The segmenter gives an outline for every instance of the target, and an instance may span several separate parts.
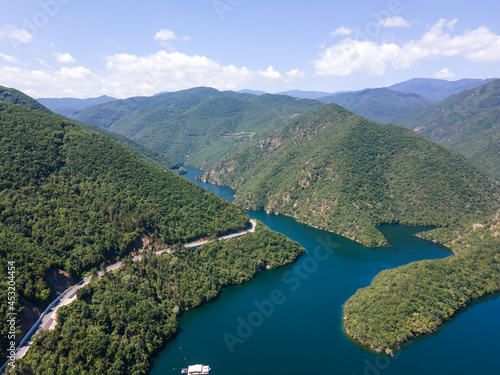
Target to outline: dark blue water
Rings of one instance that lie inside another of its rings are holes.
[[[184,314],[180,320],[181,333],[154,360],[151,374],[179,374],[181,367],[186,365],[185,357],[190,364],[203,363],[211,365],[213,375],[298,374],[395,374],[500,374],[500,362],[498,336],[500,332],[500,298],[482,300],[460,314],[437,333],[415,341],[391,358],[371,353],[351,342],[342,331],[342,305],[358,288],[367,286],[378,272],[417,260],[443,258],[451,255],[444,247],[412,236],[423,228],[388,225],[380,228],[389,240],[391,246],[381,249],[370,249],[331,233],[319,230],[297,223],[294,219],[276,215],[269,215],[262,211],[248,211],[249,216],[262,221],[269,227],[301,243],[308,251],[297,263],[279,269],[262,272],[250,283],[225,289],[219,299],[196,310]],[[195,182],[228,199],[233,198],[231,189]],[[186,177],[191,180],[200,172],[190,168]]]

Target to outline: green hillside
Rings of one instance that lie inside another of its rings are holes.
[[[285,123],[295,116],[320,108],[324,104],[318,101],[301,99],[284,96],[266,94],[259,96],[228,91],[222,92],[214,89],[201,87],[172,93],[168,93],[146,98],[134,98],[116,101],[85,109],[73,117],[79,121],[103,127],[110,131],[124,135],[179,162],[200,167],[207,167],[212,165],[228,152],[243,143],[247,143],[257,134],[271,130]]]
[[[71,120],[75,125],[82,128],[105,136],[117,142],[131,151],[141,159],[155,167],[162,169],[173,169],[179,171],[180,165],[170,158],[152,149],[142,145],[122,135],[111,132],[103,128],[96,126],[82,123],[75,120]]]
[[[459,94],[449,99],[434,105],[391,120],[391,122],[412,129],[425,136],[455,149],[464,155],[479,167],[488,172],[500,181],[500,80],[496,80],[487,84]]]
[[[52,112],[34,99],[25,94],[18,90],[1,86],[0,87],[0,101],[8,102],[9,103],[22,105],[27,108],[34,110],[38,110],[45,113],[51,114]]]
[[[61,117],[0,101],[0,246],[0,277],[4,286],[7,281],[7,260],[16,263],[16,289],[19,294],[19,301],[28,301],[36,306],[43,306],[54,297],[54,289],[49,281],[52,270],[62,270],[65,276],[77,278],[91,269],[127,256],[134,247],[139,236],[157,244],[175,244],[234,231],[249,225],[249,219],[243,210],[186,180],[171,171],[154,168],[137,157],[132,152],[108,138],[82,129]],[[2,289],[0,312],[5,312],[7,307],[7,287]],[[0,321],[0,332],[5,333],[6,321]],[[3,349],[7,335],[2,334],[0,344]]]
[[[338,104],[347,109],[359,115],[376,122],[385,123],[393,118],[431,105],[431,101],[414,94],[408,93],[403,93],[384,88],[370,89],[355,92],[341,93],[329,96],[322,97],[317,99],[328,104],[333,103]]]
[[[124,136],[110,132],[102,128],[74,121],[74,124],[87,130],[104,135],[116,141],[132,151],[135,155],[154,166],[163,169],[174,169],[179,168],[179,165],[171,159],[164,155],[158,152],[139,144]],[[22,105],[29,109],[38,110],[50,114],[54,114],[47,108],[43,106],[40,102],[35,100],[21,92],[15,89],[0,86],[0,101]],[[93,99],[88,99],[91,101],[84,101],[87,103],[92,103]],[[95,99],[104,99],[104,97]],[[50,98],[46,100],[50,102]]]
[[[261,270],[279,267],[293,261],[305,251],[299,244],[288,239],[283,235],[271,231],[259,223],[255,232],[247,234],[239,238],[210,243],[191,251],[179,251],[174,254],[147,257],[141,261],[129,264],[117,272],[109,273],[101,279],[93,282],[78,292],[78,300],[70,305],[59,310],[59,322],[54,331],[41,333],[24,359],[17,364],[14,374],[34,373],[39,374],[63,373],[68,374],[145,374],[150,366],[149,360],[166,342],[174,337],[178,329],[177,316],[184,311],[190,310],[216,298],[224,287],[249,281]]]
[[[344,329],[351,338],[372,349],[390,354],[404,343],[418,336],[429,334],[435,331],[473,301],[500,290],[500,213],[490,220],[484,220],[457,233],[455,238],[447,242],[457,255],[444,259],[415,262],[390,270],[386,270],[377,275],[370,286],[359,290],[346,303],[344,309]]]
[[[373,123],[336,105],[332,104],[290,122],[282,130],[247,147],[234,151],[202,176],[205,181],[231,186],[236,189],[236,202],[252,209],[261,209],[295,217],[301,222],[335,232],[370,246],[384,245],[387,241],[376,228],[378,224],[396,222],[417,225],[449,226],[471,221],[493,212],[499,203],[499,186],[473,166],[461,155],[402,127]]]

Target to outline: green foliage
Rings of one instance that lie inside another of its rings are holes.
[[[433,103],[429,100],[414,94],[406,93],[390,90],[386,88],[380,88],[378,89],[369,89],[356,92],[341,93],[329,96],[319,98],[318,100],[328,104],[333,103],[338,104],[351,111],[372,121],[384,123],[395,117],[427,107]]]
[[[500,79],[487,84],[459,94],[449,99],[434,105],[391,120],[391,122],[414,130],[435,141],[453,148],[463,154],[479,167],[489,173],[498,180],[500,180],[500,122],[498,118],[498,113],[500,106]]]
[[[490,227],[477,227],[462,235],[453,245],[458,255],[443,259],[416,262],[390,270],[383,271],[377,275],[370,286],[359,290],[347,302],[344,309],[344,328],[350,337],[366,346],[379,351],[398,348],[401,344],[417,336],[427,334],[434,331],[472,301],[500,290],[500,238],[498,234],[499,227],[497,215],[497,224]]]
[[[6,260],[16,261],[18,273],[17,288],[19,295],[41,306],[48,302],[46,275],[50,269],[61,269],[76,277],[106,262],[116,261],[129,253],[134,242],[141,234],[157,242],[167,244],[184,243],[207,236],[225,234],[247,226],[249,221],[245,211],[167,170],[160,170],[145,163],[123,147],[106,137],[83,130],[63,118],[27,109],[20,106],[0,101],[0,280],[6,280]],[[5,311],[7,298],[0,300],[0,311]],[[5,329],[6,320],[0,320],[0,332]],[[6,336],[2,335],[0,344],[4,347]]]
[[[77,120],[106,128],[111,131],[124,135],[163,154],[179,162],[205,168],[212,165],[228,152],[238,146],[247,143],[258,133],[269,131],[286,122],[293,117],[321,107],[323,103],[312,100],[299,99],[281,95],[261,95],[241,94],[230,91],[222,92],[209,88],[202,87],[172,93],[168,93],[146,98],[142,97],[116,101],[85,109],[73,117]]]
[[[97,126],[86,124],[73,120],[72,123],[81,128],[100,134],[112,139],[130,150],[135,155],[144,161],[153,166],[160,169],[172,169],[177,171],[180,169],[180,165],[170,158],[152,149],[142,145],[122,135],[108,131],[105,129]]]
[[[34,110],[38,110],[48,114],[52,114],[52,112],[34,99],[17,90],[10,88],[5,87],[0,85],[0,101],[2,101],[14,104],[18,104],[30,109]]]
[[[499,185],[480,172],[456,152],[432,142],[413,132],[398,126],[375,124],[333,104],[289,122],[282,130],[231,153],[202,177],[206,181],[230,186],[236,190],[236,202],[253,209],[262,209],[295,217],[301,222],[338,233],[369,246],[383,246],[387,241],[376,228],[377,224],[398,222],[413,225],[456,226],[494,213],[499,204]]]
[[[141,261],[130,264],[118,271],[109,273],[80,290],[77,301],[59,310],[58,324],[54,331],[40,333],[24,359],[19,361],[13,373],[18,374],[30,373],[47,374],[145,374],[149,368],[149,358],[177,333],[177,315],[182,311],[190,310],[216,298],[223,287],[248,281],[267,266],[274,268],[294,261],[304,250],[300,245],[277,233],[271,231],[259,223],[255,232],[234,239],[215,242],[200,247],[192,251],[180,250],[173,254],[151,255]]]

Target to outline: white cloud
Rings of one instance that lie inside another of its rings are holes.
[[[452,78],[455,77],[455,73],[451,72],[449,68],[445,68],[435,73],[435,78],[444,79]]]
[[[409,27],[410,23],[399,16],[392,16],[394,17],[389,17],[384,19],[380,19],[379,24],[384,27],[390,28],[391,27]]]
[[[394,44],[389,44],[377,45],[376,43],[368,41],[358,41],[347,38],[335,46],[328,48],[321,54],[319,59],[313,62],[317,76],[346,76],[355,73],[360,73],[370,75],[381,75],[385,73],[387,62],[396,57],[399,52],[399,47]]]
[[[304,78],[306,77],[306,73],[305,72],[298,69],[292,69],[286,73],[286,77],[290,80],[292,80]]]
[[[354,32],[344,26],[343,26],[330,33],[331,36],[347,36],[352,34]]]
[[[166,29],[160,29],[155,35],[155,40],[164,41],[173,40],[177,40],[178,38],[173,31]]]
[[[155,54],[141,57],[127,54],[118,54],[107,57],[105,66],[107,71],[104,81],[111,94],[120,97],[135,95],[151,95],[159,91],[184,89],[197,86],[208,86],[220,89],[235,89],[249,86],[255,82],[262,82],[268,84],[283,82],[285,78],[271,66],[264,70],[252,71],[245,67],[238,68],[233,65],[224,66],[204,56],[194,55],[190,56],[179,52],[160,51]]]
[[[18,59],[16,57],[4,54],[0,52],[0,58],[9,63],[14,63],[18,61]]]
[[[76,60],[68,53],[57,53],[56,51],[55,55],[56,55],[57,62],[64,64],[67,64],[76,63]]]
[[[317,75],[324,76],[344,76],[354,73],[359,73],[369,75],[379,75],[384,74],[388,66],[398,69],[408,69],[422,60],[426,60],[460,56],[468,60],[477,62],[500,61],[500,36],[493,33],[486,27],[482,26],[474,30],[467,30],[463,34],[453,36],[443,31],[445,27],[451,31],[458,20],[448,21],[441,19],[438,23],[429,28],[421,39],[409,41],[400,45],[393,43],[384,43],[380,44],[370,41],[361,41],[347,38],[333,46],[325,49],[313,63]]]
[[[25,43],[23,44],[29,43],[33,41],[33,36],[26,30],[17,28],[16,26],[10,25],[5,25],[0,28],[0,39],[6,39],[20,43]]]
[[[233,65],[223,65],[204,56],[194,55],[188,55],[178,52],[169,52],[162,50],[157,53],[145,56],[138,56],[130,54],[118,54],[102,57],[105,65],[99,70],[94,72],[83,66],[55,68],[43,64],[36,70],[27,68],[0,66],[0,76],[2,80],[2,84],[22,90],[35,97],[93,97],[106,94],[114,97],[123,98],[134,96],[148,96],[163,91],[174,91],[199,86],[208,86],[223,90],[234,90],[252,86],[259,83],[264,84],[273,84],[293,81],[304,77],[304,73],[298,69],[294,69],[284,74],[280,73],[271,66],[261,70],[251,70],[246,67],[237,67]]]

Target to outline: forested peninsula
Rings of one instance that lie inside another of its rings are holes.
[[[7,262],[14,262],[17,270],[16,289],[18,295],[16,308],[24,325],[17,331],[26,330],[36,318],[38,311],[51,301],[64,286],[87,273],[123,258],[136,248],[137,240],[164,245],[181,244],[204,237],[216,236],[236,231],[249,225],[249,220],[244,210],[189,182],[171,171],[158,169],[140,159],[127,149],[107,137],[84,130],[59,116],[52,115],[44,111],[28,109],[23,105],[0,101],[0,273],[2,285],[7,282]],[[7,312],[7,288],[0,288],[0,312]],[[8,324],[2,319],[0,326],[2,349],[6,346]]]
[[[283,129],[230,153],[201,177],[205,181],[229,186],[236,189],[236,202],[249,209],[264,209],[271,212],[295,217],[298,221],[323,229],[332,231],[369,246],[382,246],[388,243],[376,226],[385,223],[397,223],[443,227],[458,226],[493,215],[498,205],[500,193],[499,184],[475,167],[460,154],[399,126],[378,124],[367,120],[335,104],[331,104],[289,122]]]
[[[78,292],[78,299],[71,304],[58,310],[58,323],[54,331],[44,332],[37,336],[26,357],[18,362],[12,374],[51,374],[58,373],[70,375],[93,374],[145,374],[150,366],[149,360],[166,342],[174,337],[178,330],[177,315],[217,298],[223,287],[248,282],[261,270],[279,267],[294,261],[305,251],[300,245],[258,223],[256,231],[237,238],[209,243],[193,250],[179,250],[172,254],[154,255],[152,251],[141,261],[128,263],[118,271],[107,273],[101,279],[96,279]]]
[[[368,288],[359,289],[344,305],[344,328],[349,337],[369,348],[391,354],[403,344],[418,336],[427,335],[435,331],[473,301],[487,295],[500,291],[500,213],[482,224],[478,223],[461,231],[462,235],[447,243],[457,255],[438,260],[429,260],[416,262],[393,269],[380,272]],[[432,234],[426,234],[427,238],[432,238]]]

